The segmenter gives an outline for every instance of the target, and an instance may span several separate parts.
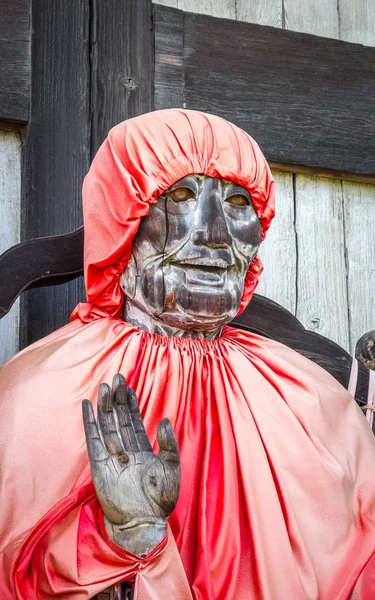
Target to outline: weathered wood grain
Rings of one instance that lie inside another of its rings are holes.
[[[361,175],[357,173],[355,174],[347,172],[339,171],[333,169],[327,170],[317,167],[284,163],[272,160],[268,160],[268,164],[272,169],[284,172],[289,172],[311,176],[318,176],[318,177],[330,180],[335,179],[340,179],[344,181],[349,181],[361,183],[374,183],[374,175]]]
[[[335,341],[347,350],[349,346],[348,305],[347,295],[342,192],[341,181],[332,181],[328,187],[323,179],[298,176],[296,180],[296,224],[298,259],[297,268],[297,317],[308,329],[318,332]]]
[[[261,276],[257,292],[277,302],[294,314],[296,309],[296,270],[297,264],[296,237],[294,229],[294,208],[293,177],[291,173],[274,172],[276,188],[276,216],[267,235],[266,240],[262,243],[259,254],[264,266],[264,271]]]
[[[155,53],[154,96],[154,108],[180,107],[184,107],[184,74],[183,43],[183,12],[166,9],[162,11],[156,10],[154,18],[155,38],[155,46],[160,51]]]
[[[95,0],[92,2],[91,35],[92,46],[91,57],[92,68],[91,72],[92,124],[92,154],[94,154],[113,126],[124,120],[152,110],[153,106],[153,90],[152,85],[153,65],[152,5],[150,0],[113,0],[109,3]]]
[[[170,7],[178,8],[178,0],[156,0],[158,1],[154,3],[157,4],[162,5]]]
[[[375,124],[373,118],[372,99],[375,95],[375,49],[288,31],[202,15],[184,13],[184,103],[186,107],[215,113],[236,123],[256,138],[269,160],[301,165],[320,167],[327,172],[331,169],[375,177]],[[167,11],[171,18],[175,10],[155,5],[156,14]],[[164,99],[158,96],[158,108],[167,107],[168,93]],[[156,57],[166,51],[156,43]]]
[[[20,140],[18,134],[0,132],[0,254],[19,240],[20,196]],[[18,302],[13,307],[12,313],[0,321],[0,365],[5,362],[18,351],[19,333],[19,307]],[[15,265],[17,269],[22,265]],[[2,281],[4,281],[3,275],[0,269],[2,277]]]
[[[257,292],[277,302],[294,314],[296,309],[296,238],[294,230],[294,198],[293,175],[287,172],[283,173],[273,170],[276,187],[276,217],[273,222],[265,240],[262,244],[259,253],[264,265],[264,271],[261,276]],[[237,20],[279,27],[283,27],[283,0],[255,0],[251,2],[247,0],[236,0]]]
[[[30,118],[22,148],[22,240],[48,235],[66,233],[75,229],[82,223],[81,204],[81,191],[82,181],[90,162],[89,23],[89,0],[77,0],[73,3],[52,3],[47,0],[33,0],[32,11],[33,27],[32,50],[32,80],[31,87],[32,101]],[[58,288],[28,291],[24,294],[21,303],[22,318],[21,345],[25,346],[42,337],[66,323],[73,308],[84,297],[81,280],[77,280]]]
[[[373,330],[375,326],[375,258],[374,242],[375,222],[375,186],[354,184],[343,182],[343,192],[345,223],[346,252],[348,276],[348,292],[350,327],[350,347],[353,352],[357,339],[369,330]],[[375,3],[362,0],[339,0],[338,4],[340,17],[340,39],[375,46]]]
[[[237,20],[255,23],[263,25],[268,25],[281,28],[283,25],[283,0],[236,0],[236,13]]]
[[[27,121],[29,116],[30,94],[30,11],[29,0],[1,0],[0,5],[0,87],[1,91],[0,98],[0,121],[1,125],[11,129],[21,129]]]
[[[202,13],[223,18],[236,19],[236,3],[231,0],[178,0],[178,7],[180,10],[198,13]]]
[[[331,38],[339,38],[339,17],[336,0],[315,0],[312,2],[308,0],[284,0],[285,16],[285,27],[290,30],[314,34],[320,36]]]
[[[343,190],[347,268],[350,329],[350,347],[353,352],[359,337],[375,327],[375,198],[375,186],[344,183]]]
[[[224,18],[236,19],[242,21],[251,22],[278,27],[282,27],[282,12],[283,14],[282,0],[252,0],[250,3],[249,0],[157,0],[156,4],[177,8],[184,11],[198,13],[207,14]]]
[[[340,39],[352,42],[365,44],[371,46],[375,46],[375,2],[372,0],[338,0],[337,4],[339,13],[339,35]]]
[[[297,282],[298,296],[297,301],[299,318],[308,328],[319,331],[324,330],[332,339],[343,341],[345,348],[349,349],[349,329],[347,295],[337,294],[336,287],[340,290],[346,288],[346,273],[344,235],[341,221],[336,228],[327,223],[320,232],[321,204],[324,203],[324,215],[331,220],[336,212],[342,215],[342,195],[339,181],[317,180],[295,175],[295,203],[298,216],[298,277]],[[291,0],[284,0],[285,14],[285,27],[294,30],[332,38],[339,38],[339,23],[336,0],[318,0],[314,2]],[[328,238],[329,248],[322,240],[322,232],[324,239]],[[337,262],[341,266],[341,270],[335,271]],[[329,204],[328,214],[325,210],[327,200]],[[327,259],[329,271],[320,270],[326,267]]]

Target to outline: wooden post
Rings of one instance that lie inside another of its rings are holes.
[[[112,0],[108,2],[77,0],[51,4],[48,0],[32,0],[32,67],[30,120],[24,136],[22,158],[22,240],[72,231],[82,225],[81,194],[82,182],[93,156],[111,127],[125,119],[153,109],[153,41],[151,0]],[[52,289],[48,288],[28,291],[23,296],[21,306],[21,348],[26,346],[66,323],[75,305],[84,298],[83,281],[77,280]]]
[[[76,0],[53,4],[47,0],[32,0],[32,49],[31,109],[29,122],[24,135],[22,150],[21,240],[72,231],[82,224],[81,205],[81,191],[82,179],[90,164],[89,23],[89,0]],[[21,299],[21,347],[28,345],[66,323],[70,312],[83,296],[82,282],[77,280],[54,289],[48,288],[26,292]]]

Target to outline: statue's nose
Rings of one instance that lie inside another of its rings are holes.
[[[199,201],[199,208],[197,217],[196,230],[193,239],[194,243],[201,245],[205,245],[212,248],[226,248],[232,245],[232,240],[227,225],[224,210],[222,197],[220,189],[209,189]]]

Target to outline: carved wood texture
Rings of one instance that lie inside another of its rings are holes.
[[[1,89],[0,100],[0,129],[12,129],[19,130],[28,121],[30,100],[30,71],[31,67],[30,56],[30,17],[29,0],[12,0],[12,2],[1,1],[0,6],[0,85]]]

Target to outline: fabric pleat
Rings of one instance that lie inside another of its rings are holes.
[[[266,600],[349,600],[355,584],[374,551],[375,492],[373,483],[374,439],[366,421],[350,395],[325,371],[286,347],[256,335],[226,327],[221,337],[212,341],[170,337],[147,333],[116,319],[100,319],[83,325],[77,320],[16,356],[1,370],[1,383],[5,401],[0,427],[3,481],[1,489],[3,509],[0,514],[2,571],[6,575],[0,585],[1,599],[49,598],[51,594],[69,598],[89,598],[112,583],[136,576],[140,599],[167,598],[170,586],[178,586],[178,597],[199,600],[257,599]],[[171,548],[171,536],[143,561],[109,543],[100,526],[100,509],[91,484],[81,416],[81,400],[88,397],[95,405],[98,383],[111,380],[115,372],[121,372],[138,395],[146,429],[156,450],[156,428],[161,418],[170,417],[180,446],[182,467],[180,499],[168,523],[178,550]],[[375,591],[373,576],[367,575],[365,590],[359,598],[368,600]]]

